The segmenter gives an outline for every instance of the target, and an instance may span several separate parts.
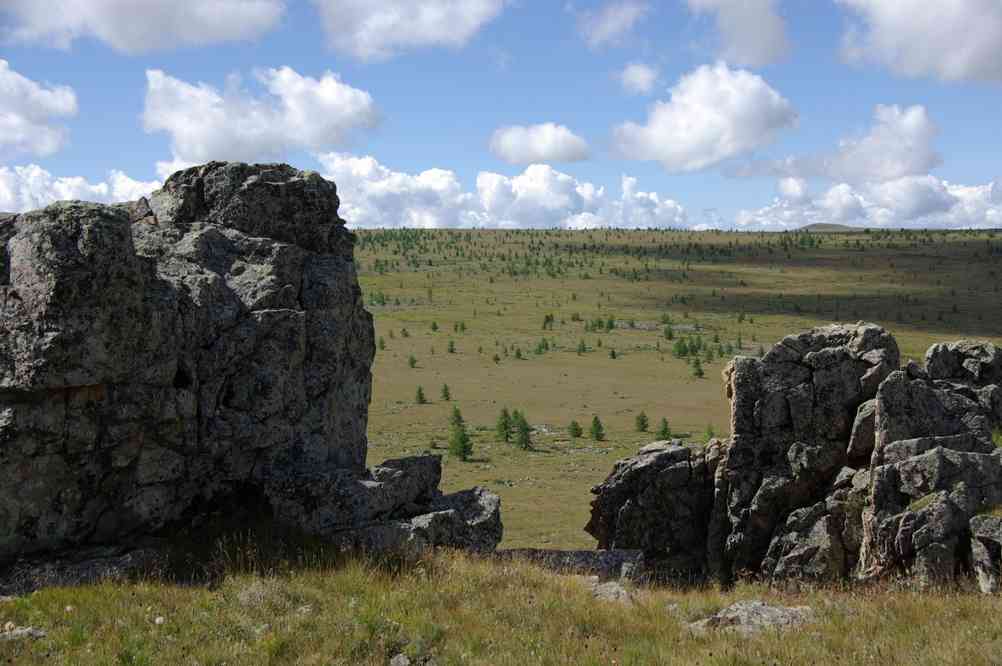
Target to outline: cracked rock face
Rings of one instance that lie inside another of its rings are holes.
[[[441,469],[436,458],[392,462],[371,472],[365,471],[367,417],[374,349],[372,317],[364,310],[353,260],[354,238],[339,217],[335,184],[284,165],[212,163],[173,174],[149,199],[113,206],[64,201],[23,215],[0,217],[0,542],[0,559],[93,543],[118,542],[195,516],[221,497],[243,494],[266,501],[278,519],[320,535],[367,527],[384,520],[407,521],[430,510],[458,534],[481,509],[496,519],[496,499],[485,495],[444,501],[437,489]]]
[[[873,496],[863,513],[864,533],[859,574],[867,576],[909,573],[922,585],[929,585],[953,578],[960,571],[969,569],[972,518],[1002,504],[1002,453],[992,441],[992,431],[1002,423],[999,386],[993,382],[1002,381],[1002,353],[991,344],[964,341],[933,346],[927,354],[925,368],[911,365],[905,371],[895,372],[879,387],[876,409],[876,447],[872,458]]]
[[[676,443],[644,447],[638,456],[619,462],[607,480],[591,490],[597,497],[592,503],[591,518],[585,530],[597,538],[601,549],[634,549],[642,551],[652,567],[656,563],[675,571],[700,574],[704,572],[706,533],[705,517],[711,510],[713,498],[713,478],[720,444],[715,442],[702,451]]]
[[[880,382],[899,366],[899,351],[894,338],[883,329],[869,323],[855,326],[829,326],[786,337],[761,359],[738,357],[723,371],[731,406],[731,439],[716,474],[714,508],[710,526],[710,567],[724,580],[744,572],[757,572],[778,527],[791,512],[822,501],[829,486],[848,461],[847,447],[860,405],[875,397]]]
[[[1002,352],[991,344],[966,341],[932,346],[923,365],[912,362],[898,371],[899,353],[893,337],[875,325],[823,327],[784,339],[760,360],[737,357],[724,373],[732,409],[732,438],[711,451],[671,454],[658,445],[618,464],[606,482],[597,488],[589,531],[599,539],[599,548],[661,548],[663,553],[684,542],[690,571],[702,552],[704,568],[724,582],[744,575],[778,581],[833,581],[893,576],[908,577],[924,587],[973,571],[985,592],[998,591],[1001,533],[998,511],[1002,504],[1002,450],[993,442],[993,433],[1002,423]],[[713,496],[707,499],[705,476],[681,474],[681,461],[713,460]],[[680,511],[690,511],[687,522],[666,519]]]

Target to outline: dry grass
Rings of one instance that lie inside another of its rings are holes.
[[[231,574],[215,589],[151,583],[48,590],[0,606],[0,620],[45,628],[49,637],[34,642],[0,643],[0,660],[8,664],[241,664],[384,664],[401,651],[413,658],[434,657],[438,664],[530,665],[541,664],[955,664],[995,664],[1002,648],[1002,599],[950,592],[930,593],[825,590],[802,594],[786,594],[749,584],[730,591],[637,591],[638,602],[632,608],[594,599],[580,578],[551,575],[530,565],[476,561],[459,555],[441,554],[400,569],[354,560],[332,567],[307,568],[278,575]],[[787,605],[811,605],[818,613],[818,623],[792,632],[744,639],[728,634],[691,636],[684,624],[706,616],[735,601],[751,598]]]

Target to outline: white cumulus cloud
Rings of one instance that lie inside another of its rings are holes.
[[[440,46],[457,48],[463,46],[487,24],[499,16],[507,4],[507,0],[390,0],[313,0],[326,28],[329,42],[332,48],[362,60],[385,60],[407,50],[425,47]]]
[[[253,76],[266,93],[256,96],[241,88],[237,79],[231,80],[224,92],[204,83],[192,84],[173,77],[159,70],[147,70],[147,88],[143,120],[147,132],[166,131],[171,137],[172,160],[158,163],[158,173],[163,178],[182,166],[214,160],[255,161],[266,159],[280,159],[291,150],[323,151],[343,145],[353,131],[374,126],[378,120],[378,111],[370,94],[343,83],[337,75],[329,71],[318,79],[301,75],[289,67],[256,71]]]
[[[942,161],[933,144],[939,130],[922,105],[906,107],[878,105],[874,113],[875,121],[871,129],[861,137],[841,140],[838,151],[825,160],[824,174],[836,179],[844,179],[850,182],[884,181],[922,174],[939,165]]]
[[[135,54],[162,49],[255,39],[277,25],[285,10],[286,0],[74,0],[68,4],[50,0],[4,0],[0,10],[0,35],[15,41],[47,44],[60,48],[69,48],[76,39],[93,37],[121,52]],[[6,17],[10,23],[1,22]]]
[[[68,133],[65,127],[55,124],[59,119],[75,116],[78,110],[76,96],[71,87],[38,83],[14,71],[6,60],[0,59],[0,158],[6,155],[23,154],[46,156],[55,153],[64,145]]]
[[[796,124],[798,115],[790,102],[784,98],[761,77],[745,70],[731,69],[726,63],[720,62],[713,66],[705,65],[682,77],[670,91],[670,101],[658,101],[650,110],[646,124],[627,122],[614,129],[615,144],[622,155],[630,159],[659,161],[670,172],[693,171],[714,165],[770,143],[780,131]]]
[[[317,156],[325,170],[324,176],[337,184],[341,205],[340,214],[350,225],[360,227],[408,227],[427,228],[480,226],[483,221],[477,214],[478,205],[475,196],[463,190],[455,172],[441,169],[430,169],[415,175],[392,171],[370,156],[360,157],[342,153],[325,153]]]
[[[796,202],[805,200],[809,195],[807,183],[804,178],[788,177],[784,177],[779,180],[777,187],[782,197],[785,199]]]
[[[777,0],[688,0],[688,5],[693,12],[714,14],[721,41],[721,58],[743,66],[757,67],[773,63],[783,58],[789,51],[785,22],[777,10]]]
[[[619,79],[622,86],[628,93],[635,94],[649,94],[652,92],[660,74],[658,68],[642,63],[629,63],[619,74]]]
[[[948,212],[959,200],[949,192],[945,183],[934,176],[925,175],[923,176],[910,176],[871,185],[866,190],[876,205],[888,211],[892,220],[908,221],[923,218],[934,214]]]
[[[950,81],[1002,81],[1002,2],[994,0],[836,0],[857,16],[858,20],[847,32],[843,41],[843,53],[849,61],[861,63],[876,63],[906,77],[933,77]]]
[[[878,105],[874,111],[873,124],[862,134],[842,138],[835,150],[814,155],[789,157],[779,160],[753,162],[741,166],[735,170],[736,175],[744,176],[773,175],[799,178],[817,177],[857,184],[888,181],[910,176],[924,175],[943,162],[934,144],[940,130],[923,106]]]
[[[56,177],[36,164],[10,167],[0,166],[0,212],[22,212],[43,207],[57,200],[76,199],[105,203],[129,201],[145,196],[161,186],[161,182],[143,182],[135,180],[118,170],[109,171],[107,182],[92,183],[81,177]]]
[[[988,187],[988,199],[992,202],[996,204],[1002,205],[1002,177],[993,181]]]
[[[495,156],[511,164],[529,164],[537,162],[572,162],[584,160],[589,157],[588,143],[565,126],[552,123],[544,123],[530,126],[510,126],[501,128],[495,131],[490,142],[490,149]]]
[[[450,170],[432,169],[415,174],[393,171],[371,157],[360,157],[342,153],[318,154],[326,177],[336,182],[342,203],[341,215],[354,227],[415,227],[430,228],[479,227],[502,228],[681,227],[687,224],[686,210],[678,203],[657,193],[640,191],[634,178],[623,176],[619,197],[610,196],[604,188],[577,179],[543,164],[530,165],[521,173],[511,176],[490,172],[479,172],[474,191],[464,190],[456,174]]]
[[[839,183],[817,198],[808,197],[798,201],[779,199],[759,210],[741,210],[735,221],[739,227],[751,229],[790,229],[816,222],[831,222],[884,228],[992,228],[1002,223],[1002,203],[993,200],[991,184],[970,186],[953,184],[930,175],[903,177],[879,183],[866,184],[856,187],[847,183]]]
[[[648,2],[637,0],[617,0],[607,3],[597,11],[587,11],[580,14],[578,18],[578,27],[581,34],[588,46],[593,49],[620,43],[630,34],[638,22],[651,10]]]
[[[758,210],[742,210],[737,217],[737,225],[752,228],[790,228],[813,222],[832,222],[881,227],[929,227],[964,228],[997,226],[1002,219],[1002,197],[995,194],[1000,188],[998,183],[971,186],[951,183],[928,173],[943,162],[934,145],[939,130],[923,106],[904,107],[879,105],[875,108],[873,125],[863,134],[842,139],[835,150],[817,155],[750,164],[737,171],[737,175],[752,176],[765,175],[780,176],[779,187],[782,198]],[[828,181],[830,188],[819,197],[810,196],[806,185],[808,177]]]
[[[849,184],[839,183],[828,190],[814,205],[826,213],[829,221],[840,223],[852,222],[862,219],[865,215],[866,201]]]

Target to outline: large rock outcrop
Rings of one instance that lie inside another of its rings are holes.
[[[710,525],[710,566],[723,580],[744,572],[758,572],[778,526],[792,511],[807,507],[823,499],[832,481],[848,461],[847,446],[860,405],[875,397],[880,382],[900,364],[897,343],[885,330],[873,325],[831,326],[784,338],[761,359],[738,357],[725,370],[725,382],[731,403],[731,438],[716,476],[714,508]]]
[[[599,539],[599,548],[641,548],[648,554],[685,552],[685,571],[706,569],[725,583],[743,575],[775,580],[831,581],[905,575],[926,586],[976,569],[983,589],[997,590],[1000,561],[998,518],[984,515],[1002,505],[1002,452],[992,439],[1002,422],[1002,352],[990,344],[966,341],[932,346],[923,366],[913,362],[900,371],[898,346],[890,334],[874,325],[824,327],[784,339],[761,359],[736,358],[724,372],[732,416],[732,437],[705,452],[689,452],[685,460],[714,459],[714,494],[708,499],[705,476],[680,476],[665,453],[659,465],[648,451],[618,464],[606,482],[594,489],[592,519],[586,529]],[[680,511],[690,522],[667,519]]]
[[[266,505],[277,520],[351,545],[452,544],[491,550],[501,537],[497,498],[480,490],[444,498],[439,492],[440,461],[433,457],[391,461],[369,472],[365,469],[367,416],[374,349],[372,319],[363,307],[353,260],[354,238],[339,217],[335,185],[316,174],[281,165],[212,163],[173,174],[149,199],[113,206],[66,201],[0,221],[0,560],[91,544],[122,542],[205,514],[225,498]]]

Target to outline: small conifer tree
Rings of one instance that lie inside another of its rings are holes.
[[[473,452],[472,442],[464,424],[460,423],[451,427],[448,449],[449,453],[460,460],[465,462],[469,459]]]
[[[441,390],[441,399],[446,402],[451,401],[451,393],[448,384],[443,384]]]
[[[529,450],[532,448],[531,433],[531,427],[524,415],[516,410],[514,423],[515,437],[515,444],[517,448],[524,450]]]
[[[591,423],[590,432],[591,438],[596,441],[603,441],[605,438],[605,432],[603,424],[597,415],[595,415]]]
[[[496,428],[497,439],[506,442],[510,441],[512,433],[512,419],[507,407],[503,407],[497,421]]]
[[[671,432],[667,418],[662,418],[660,422],[659,427],[656,434],[659,440],[667,440],[671,438]]]
[[[569,425],[568,430],[568,434],[572,439],[576,439],[581,437],[583,433],[582,427],[576,420],[572,420]]]
[[[427,404],[427,400],[422,387],[418,386],[416,391],[415,402],[420,405]]]
[[[647,432],[649,428],[649,421],[647,416],[645,412],[641,411],[635,418],[635,427],[637,432]]]

